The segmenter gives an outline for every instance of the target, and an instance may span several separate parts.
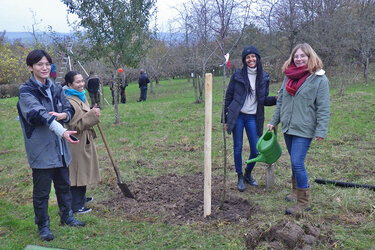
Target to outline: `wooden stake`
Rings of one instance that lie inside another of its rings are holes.
[[[274,164],[268,164],[268,166],[266,170],[266,188],[269,189],[275,184],[275,179],[274,168]]]
[[[211,145],[212,123],[212,73],[206,73],[205,76],[205,130],[204,153],[204,217],[211,215],[211,157]]]

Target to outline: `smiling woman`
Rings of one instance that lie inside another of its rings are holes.
[[[74,76],[74,78],[73,82],[69,85],[69,84],[68,82],[69,87],[78,91],[78,92],[82,92],[84,91],[85,81],[84,82],[82,75],[80,74],[78,74]]]
[[[279,96],[276,107],[271,121],[267,126],[271,130],[281,122],[285,141],[291,161],[291,165],[292,175],[291,179],[292,185],[292,192],[284,198],[288,201],[297,201],[297,204],[287,209],[285,213],[294,215],[310,210],[310,188],[308,180],[308,176],[305,164],[305,159],[313,138],[317,141],[323,140],[327,136],[330,114],[329,81],[325,74],[322,61],[309,44],[305,43],[296,45],[289,57],[285,62],[282,69],[285,76],[282,86],[279,91]]]
[[[244,128],[246,132],[250,146],[250,151],[249,160],[255,158],[258,153],[256,147],[257,142],[263,131],[264,115],[264,106],[271,106],[276,104],[277,97],[273,96],[268,96],[269,92],[269,85],[270,79],[269,74],[262,70],[262,65],[260,53],[256,47],[252,46],[246,46],[242,53],[243,69],[237,69],[232,76],[227,89],[225,99],[225,108],[224,113],[227,130],[228,133],[233,133],[233,145],[235,169],[238,176],[238,180],[237,189],[242,193],[245,189],[245,181],[252,186],[258,186],[257,182],[253,179],[252,172],[255,166],[255,162],[246,164],[245,174],[243,174],[242,164],[243,134]]]
[[[85,92],[84,88],[85,84],[82,75],[74,71],[70,71],[65,75],[65,80],[69,88],[64,90],[74,110],[75,113],[72,119],[67,126],[71,129],[74,128],[78,132],[76,135],[79,143],[71,146],[72,162],[69,169],[71,187],[70,188],[72,196],[72,209],[74,213],[86,213],[91,211],[91,208],[87,208],[85,203],[89,200],[92,200],[92,197],[86,197],[86,186],[100,182],[99,165],[95,142],[96,135],[93,127],[99,123],[100,109],[94,106],[91,110],[88,101],[85,97]]]

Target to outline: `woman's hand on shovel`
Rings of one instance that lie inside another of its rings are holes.
[[[92,109],[92,110],[97,117],[101,117],[99,116],[101,115],[100,108],[97,107],[97,104],[95,104]]]

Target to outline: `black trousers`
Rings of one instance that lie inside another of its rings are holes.
[[[33,185],[33,204],[35,216],[35,224],[40,225],[44,224],[49,219],[48,212],[48,204],[49,196],[51,189],[51,184],[53,181],[59,209],[59,214],[67,214],[71,209],[71,204],[72,200],[70,191],[69,168],[65,166],[61,167],[48,169],[32,169]]]
[[[91,109],[96,103],[100,108],[100,95],[99,91],[95,93],[89,92],[89,94],[91,101]]]
[[[72,208],[73,212],[75,212],[85,206],[86,196],[86,186],[71,186],[70,189],[72,197]]]
[[[120,96],[121,94],[121,103],[126,103],[126,97],[125,88],[121,87]]]

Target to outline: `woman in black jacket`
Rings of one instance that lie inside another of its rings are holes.
[[[243,69],[237,69],[232,76],[226,92],[224,113],[228,134],[233,133],[233,144],[235,168],[238,175],[238,182],[237,187],[240,192],[244,192],[245,186],[244,181],[253,186],[259,185],[253,178],[251,173],[256,163],[247,164],[245,172],[243,176],[242,167],[243,131],[245,127],[250,146],[250,154],[249,159],[255,158],[258,154],[256,146],[259,136],[263,134],[264,116],[264,106],[271,106],[276,104],[277,96],[268,96],[269,92],[269,85],[270,77],[262,68],[260,53],[256,47],[252,46],[246,46],[242,53]]]

